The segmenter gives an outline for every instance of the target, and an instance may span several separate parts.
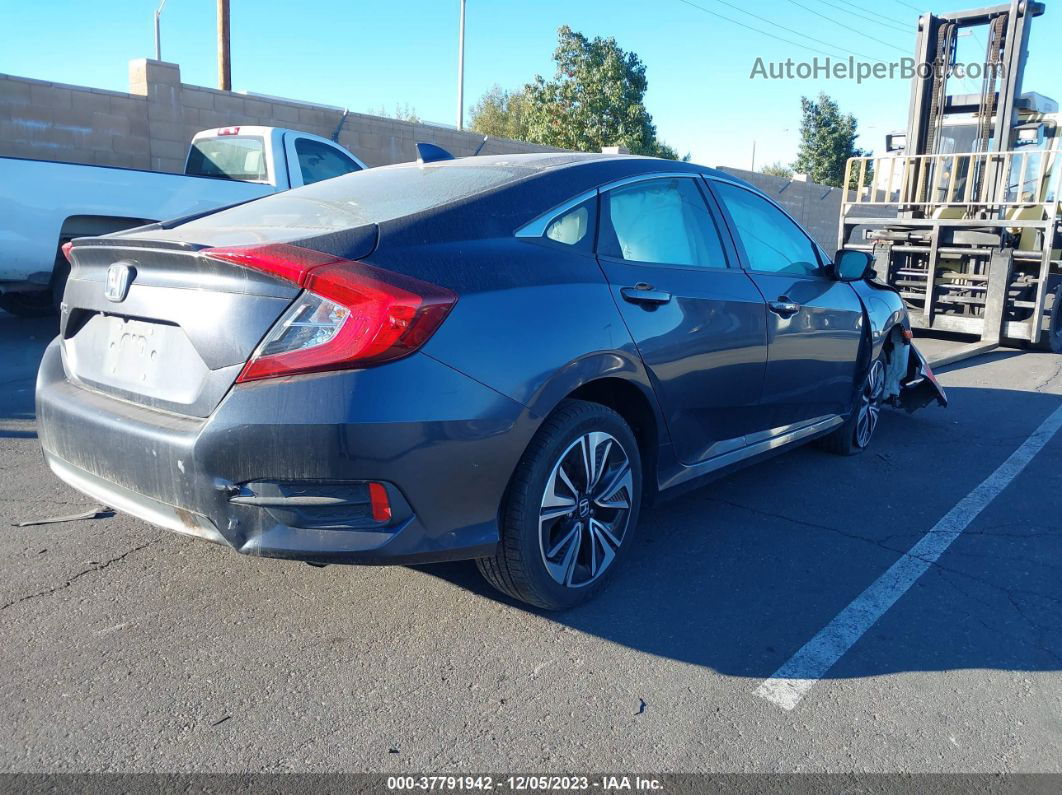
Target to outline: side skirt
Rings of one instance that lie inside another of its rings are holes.
[[[844,417],[835,415],[818,419],[796,428],[791,428],[769,438],[744,446],[740,449],[719,455],[694,465],[688,466],[677,463],[663,473],[659,485],[659,496],[656,503],[697,488],[715,479],[731,472],[781,453],[800,443],[825,435],[844,422]],[[661,448],[661,458],[665,459],[669,456]]]

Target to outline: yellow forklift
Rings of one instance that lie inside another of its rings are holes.
[[[919,17],[915,70],[907,131],[887,136],[886,155],[853,158],[848,161],[839,230],[839,247],[871,252],[878,279],[896,288],[906,302],[914,328],[973,335],[981,339],[950,360],[980,353],[1002,344],[1033,345],[1062,353],[1062,218],[1060,212],[1062,165],[1058,103],[1037,93],[1021,93],[1031,21],[1045,12],[1044,3],[1014,0],[1010,4]],[[976,70],[959,60],[960,46],[985,44],[984,63]]]

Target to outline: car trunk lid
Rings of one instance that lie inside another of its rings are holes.
[[[203,250],[220,239],[191,242],[156,225],[128,236],[77,240],[72,251],[73,265],[64,296],[60,330],[64,365],[68,379],[86,388],[153,408],[192,417],[207,417],[225,396],[261,340],[300,292],[299,286],[267,273],[207,257]],[[354,238],[357,257],[369,253],[375,242],[374,234]],[[349,254],[352,238],[346,237],[344,248]]]

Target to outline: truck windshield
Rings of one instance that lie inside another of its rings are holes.
[[[206,138],[194,141],[191,147],[186,168],[186,175],[210,177],[242,181],[266,181],[268,177],[267,173],[264,141],[261,137],[249,136],[225,136],[227,137]]]

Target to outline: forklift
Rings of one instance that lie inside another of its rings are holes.
[[[926,13],[919,18],[913,83],[907,131],[887,136],[886,155],[851,158],[847,163],[839,229],[839,248],[870,252],[877,279],[897,289],[908,307],[912,328],[978,336],[980,341],[964,347],[948,361],[978,355],[1001,345],[1044,347],[1062,354],[1062,217],[1060,213],[1062,158],[1058,103],[1037,93],[1021,93],[1031,21],[1044,13],[1045,4],[1031,0],[1013,0],[1009,4],[941,14]],[[984,58],[976,80],[959,58],[960,51],[984,45]]]

